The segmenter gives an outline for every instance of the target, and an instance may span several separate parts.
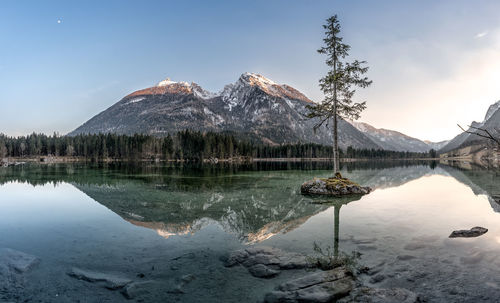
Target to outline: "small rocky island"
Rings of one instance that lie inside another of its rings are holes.
[[[369,187],[364,187],[346,178],[342,177],[340,173],[337,172],[334,177],[328,178],[315,178],[302,184],[301,189],[301,194],[316,195],[336,196],[357,195],[362,195],[370,193],[373,190]]]

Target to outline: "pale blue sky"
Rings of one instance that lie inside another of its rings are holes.
[[[351,44],[353,58],[368,60],[373,85],[358,96],[368,101],[368,108],[360,119],[375,126],[394,129],[421,139],[441,140],[450,138],[459,132],[456,123],[466,124],[473,120],[481,120],[489,104],[500,98],[500,1],[308,1],[270,0],[263,1],[0,1],[0,131],[13,136],[32,132],[67,133],[134,90],[150,86],[167,77],[180,81],[196,82],[208,90],[217,91],[246,71],[260,73],[277,82],[290,84],[315,100],[322,100],[317,81],[326,70],[322,58],[315,50],[322,44],[322,25],[327,17],[336,13],[341,19],[345,41]]]

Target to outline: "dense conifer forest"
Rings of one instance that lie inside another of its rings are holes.
[[[164,137],[160,137],[138,134],[132,136],[112,134],[96,134],[69,136],[35,134],[19,137],[11,137],[0,134],[0,158],[11,157],[23,158],[44,157],[76,157],[86,159],[90,161],[111,160],[177,160],[200,161],[210,159],[227,159],[243,157],[250,158],[332,158],[332,147],[313,143],[302,143],[278,145],[267,145],[244,140],[239,140],[234,134],[206,132],[207,133],[186,130]],[[435,156],[435,152],[425,153],[400,152],[370,149],[354,149],[350,147],[340,152],[342,158],[384,158],[388,159],[425,158]]]

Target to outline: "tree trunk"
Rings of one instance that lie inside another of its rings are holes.
[[[334,62],[333,66],[334,70],[333,94],[334,100],[334,106],[333,127],[333,150],[334,172],[334,177],[339,171],[339,163],[338,144],[338,140],[337,119],[337,95],[336,88],[337,90],[336,84],[337,80],[336,73],[336,65],[337,61],[336,56],[336,52],[334,49]]]
[[[337,121],[338,123],[337,115],[335,114],[333,118],[333,151],[334,171],[334,177],[339,171],[339,161],[338,142],[338,128]],[[337,110],[337,103],[335,100],[334,105],[334,111],[336,112]]]
[[[342,204],[338,203],[340,204],[334,206],[334,257],[337,258],[338,258],[339,254],[339,233],[340,225],[339,221],[340,217],[340,209],[342,205]]]

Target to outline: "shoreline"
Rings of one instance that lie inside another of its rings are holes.
[[[29,163],[49,164],[66,163],[114,163],[118,162],[129,163],[137,162],[160,163],[195,163],[200,162],[209,164],[228,163],[234,163],[238,164],[247,163],[270,162],[331,162],[334,160],[330,158],[249,158],[241,157],[225,159],[203,159],[202,161],[185,159],[114,159],[110,158],[100,159],[92,159],[81,157],[50,157],[43,156],[39,157],[8,157],[1,159],[0,166],[11,166]],[[346,163],[357,162],[380,161],[437,161],[441,159],[437,158],[341,158],[340,162]]]

